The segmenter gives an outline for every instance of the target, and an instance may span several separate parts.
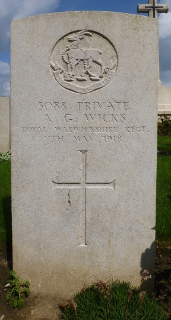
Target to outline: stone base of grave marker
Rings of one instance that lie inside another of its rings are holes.
[[[13,235],[13,268],[22,278],[30,280],[32,293],[46,293],[63,298],[68,298],[83,287],[99,280],[107,281],[113,279],[129,281],[134,285],[139,285],[142,271],[147,268],[153,276],[154,269],[155,213],[157,104],[158,72],[158,21],[140,16],[107,12],[66,12],[28,18],[12,22],[11,34],[11,92],[12,114],[12,195]]]

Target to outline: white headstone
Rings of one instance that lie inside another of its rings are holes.
[[[7,97],[0,97],[0,153],[6,153],[10,148],[10,115],[9,117],[10,112],[9,107],[10,109],[9,102],[9,98]]]
[[[171,117],[171,87],[161,86],[159,86],[158,91],[158,115],[162,115],[164,114],[169,117]]]
[[[12,90],[11,94],[12,104],[12,181],[13,225],[13,267],[20,276],[31,281],[32,292],[54,294],[63,298],[69,297],[79,289],[99,279],[105,280],[116,279],[130,281],[134,286],[139,284],[142,270],[147,268],[152,274],[154,267],[156,151],[158,66],[158,21],[140,16],[106,12],[67,12],[33,17],[12,22],[11,80]]]

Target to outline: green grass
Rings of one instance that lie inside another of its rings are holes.
[[[158,136],[157,144],[158,148],[158,150],[171,151],[171,137]]]
[[[70,320],[113,320],[111,319],[120,320],[134,320],[132,319],[141,320],[164,320],[165,318],[164,312],[158,304],[153,296],[149,296],[145,291],[140,291],[136,289],[132,289],[129,284],[125,283],[121,283],[116,281],[109,285],[104,284],[106,283],[101,282],[88,288],[83,290],[78,294],[70,302],[68,306],[62,308],[62,314],[61,319]]]
[[[0,241],[9,242],[11,241],[11,191],[11,161],[9,160],[7,161],[0,161]]]
[[[157,166],[157,191],[156,212],[156,238],[159,240],[171,240],[171,156],[166,156],[158,155]]]

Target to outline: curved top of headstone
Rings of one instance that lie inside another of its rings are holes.
[[[44,41],[44,50],[48,49],[51,51],[47,53],[49,61],[45,63],[55,83],[65,89],[72,92],[84,94],[93,92],[107,86],[116,75],[119,64],[119,60],[117,44],[118,40],[114,31],[110,29],[110,24],[108,25],[106,21],[114,20],[116,30],[122,27],[124,36],[124,29],[130,27],[139,30],[138,21],[145,21],[148,29],[147,20],[142,20],[144,17],[136,15],[132,15],[121,13],[102,11],[73,11],[69,12],[60,12],[49,14],[40,15],[13,21],[14,28],[23,24],[28,26],[32,36],[26,35],[28,44],[29,42],[31,47],[34,42]],[[22,36],[23,28],[18,28],[18,36]],[[43,68],[43,61],[37,61]],[[47,23],[49,26],[49,31],[47,36]],[[37,48],[37,54],[39,56],[39,45]],[[35,44],[32,49],[36,49]],[[152,27],[150,23],[149,29]],[[25,55],[24,50],[22,55]]]
[[[136,14],[137,13],[130,13],[114,11],[96,10],[82,10],[74,11],[70,10],[72,11],[66,11],[54,12],[50,13],[38,14],[32,15],[27,17],[19,18],[16,19],[11,21],[12,24],[14,21],[18,21],[30,19],[45,17],[50,17],[58,15],[73,14],[104,14],[115,15],[132,16],[136,17],[135,16],[144,18],[148,18],[148,16]]]

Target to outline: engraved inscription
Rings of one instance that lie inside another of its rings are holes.
[[[118,58],[116,50],[113,44],[106,37],[101,34],[91,30],[83,30],[79,31],[76,31],[66,35],[59,40],[53,48],[50,63],[51,71],[55,79],[60,85],[69,90],[80,93],[85,93],[94,91],[108,84],[112,78],[118,66]]]
[[[32,133],[36,134],[43,133],[47,133],[47,129],[44,127],[35,127],[31,126],[33,127],[22,127],[23,132],[26,133]]]
[[[139,127],[135,126],[127,126],[126,128],[126,132],[129,133],[145,133],[146,131],[146,126],[137,126]]]
[[[57,100],[40,101],[37,106],[40,116],[37,125],[28,124],[22,127],[22,133],[25,134],[33,135],[35,140],[44,136],[45,140],[60,144],[67,143],[65,142],[74,143],[79,149],[80,144],[90,145],[98,141],[107,144],[111,143],[116,145],[124,142],[125,134],[144,135],[144,136],[150,132],[148,128],[141,123],[130,122],[130,114],[132,107],[130,101],[126,99],[121,100],[116,98],[98,101],[99,100],[84,99],[84,96],[81,102],[81,99],[74,101],[55,99]]]
[[[81,154],[81,173],[80,182],[73,183],[71,182],[60,182],[53,180],[52,181],[56,186],[56,188],[61,189],[69,188],[68,197],[68,202],[70,206],[71,204],[71,198],[70,189],[76,189],[74,188],[80,189],[81,193],[81,199],[80,204],[81,202],[80,215],[80,246],[87,246],[86,224],[86,203],[87,199],[86,190],[88,188],[109,188],[115,190],[115,180],[114,180],[110,182],[93,182],[91,183],[87,182],[86,171],[87,173],[87,154],[88,150],[78,150]]]

